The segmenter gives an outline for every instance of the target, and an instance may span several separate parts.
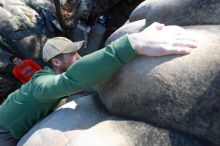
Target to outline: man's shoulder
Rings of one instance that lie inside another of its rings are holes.
[[[46,66],[41,70],[40,70],[34,74],[32,78],[36,78],[40,76],[49,75],[56,75],[54,71],[50,68],[47,66]]]

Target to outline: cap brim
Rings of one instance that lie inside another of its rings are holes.
[[[84,42],[86,41],[82,40],[84,41],[75,42],[78,43],[79,47],[77,50],[77,51],[82,48],[83,48]]]
[[[72,42],[74,43],[72,44],[65,49],[62,53],[71,53],[76,52],[83,47],[84,41],[80,41],[76,42]]]

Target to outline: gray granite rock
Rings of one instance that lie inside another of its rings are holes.
[[[105,45],[107,45],[113,41],[126,34],[130,34],[141,31],[142,30],[147,27],[145,19],[143,19],[138,21],[137,21],[124,24],[123,26],[118,29],[106,40]]]
[[[112,116],[105,111],[101,105],[99,101],[90,95],[85,96],[77,98],[76,96],[69,102],[58,109],[40,122],[35,126],[22,138],[18,144],[18,146],[46,146],[50,145],[57,146],[100,146],[155,146],[204,146],[195,140],[172,131],[166,130],[152,126],[142,122],[133,121],[120,118]]]
[[[202,25],[200,26],[187,26],[186,29],[192,32],[197,36],[199,46],[188,55],[178,56],[174,55],[162,57],[139,57],[126,65],[120,70],[110,79],[102,84],[99,88],[100,98],[108,110],[112,113],[150,122],[163,127],[177,129],[190,134],[209,141],[216,145],[220,145],[220,94],[220,49],[218,44],[220,41],[219,32],[220,34],[220,25]],[[147,24],[142,20],[126,25],[119,29],[122,33],[116,31],[114,36],[110,37],[115,39],[128,31],[128,33],[140,30]],[[141,28],[134,29],[135,23]]]
[[[44,0],[46,1],[38,0],[33,1],[27,0],[1,0],[0,3],[0,34],[3,38],[7,40],[8,44],[10,44],[17,53],[24,57],[29,58],[36,58],[40,56],[41,49],[46,40],[48,36],[54,36],[48,30],[46,23],[40,12],[40,7],[43,7],[53,14],[55,14],[55,8],[53,5],[52,0]]]
[[[131,13],[130,18],[130,22],[143,19],[146,18],[147,25],[148,25],[155,21],[167,24],[173,24],[185,26],[186,25],[191,25],[212,24],[219,24],[220,22],[220,1],[218,0],[147,0],[143,2]]]

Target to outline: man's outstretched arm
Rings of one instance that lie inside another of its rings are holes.
[[[186,54],[190,53],[191,49],[196,47],[195,41],[190,37],[186,34],[184,29],[180,27],[174,26],[165,26],[158,23],[154,23],[141,32],[121,37],[110,45],[102,49],[84,57],[69,67],[69,69],[64,73],[60,75],[48,75],[37,78],[35,82],[36,86],[35,86],[33,95],[44,100],[52,100],[55,98],[59,98],[71,93],[78,92],[86,89],[98,84],[111,76],[114,72],[134,58],[138,55],[155,56],[162,56],[172,54]]]

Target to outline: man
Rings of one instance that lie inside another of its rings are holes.
[[[11,145],[16,144],[17,140],[21,138],[34,124],[52,112],[61,99],[65,96],[74,93],[87,89],[95,85],[100,83],[107,78],[108,78],[118,69],[139,55],[154,56],[160,56],[172,54],[186,54],[190,53],[191,49],[196,47],[196,43],[182,28],[175,26],[164,26],[163,24],[155,23],[141,32],[123,36],[105,48],[88,55],[81,58],[77,52],[82,47],[83,43],[79,42],[74,43],[67,39],[62,37],[56,37],[48,40],[43,47],[43,59],[47,62],[50,67],[47,66],[43,69],[35,74],[30,81],[22,86],[21,88],[10,94],[6,101],[0,106],[0,143],[5,145]]]
[[[11,63],[12,61],[14,65],[15,63],[15,65],[12,70],[13,75],[22,83],[25,83],[29,81],[35,72],[39,71],[42,68],[33,60],[29,59],[25,59],[23,60],[18,57],[14,56],[11,56],[10,59]]]

